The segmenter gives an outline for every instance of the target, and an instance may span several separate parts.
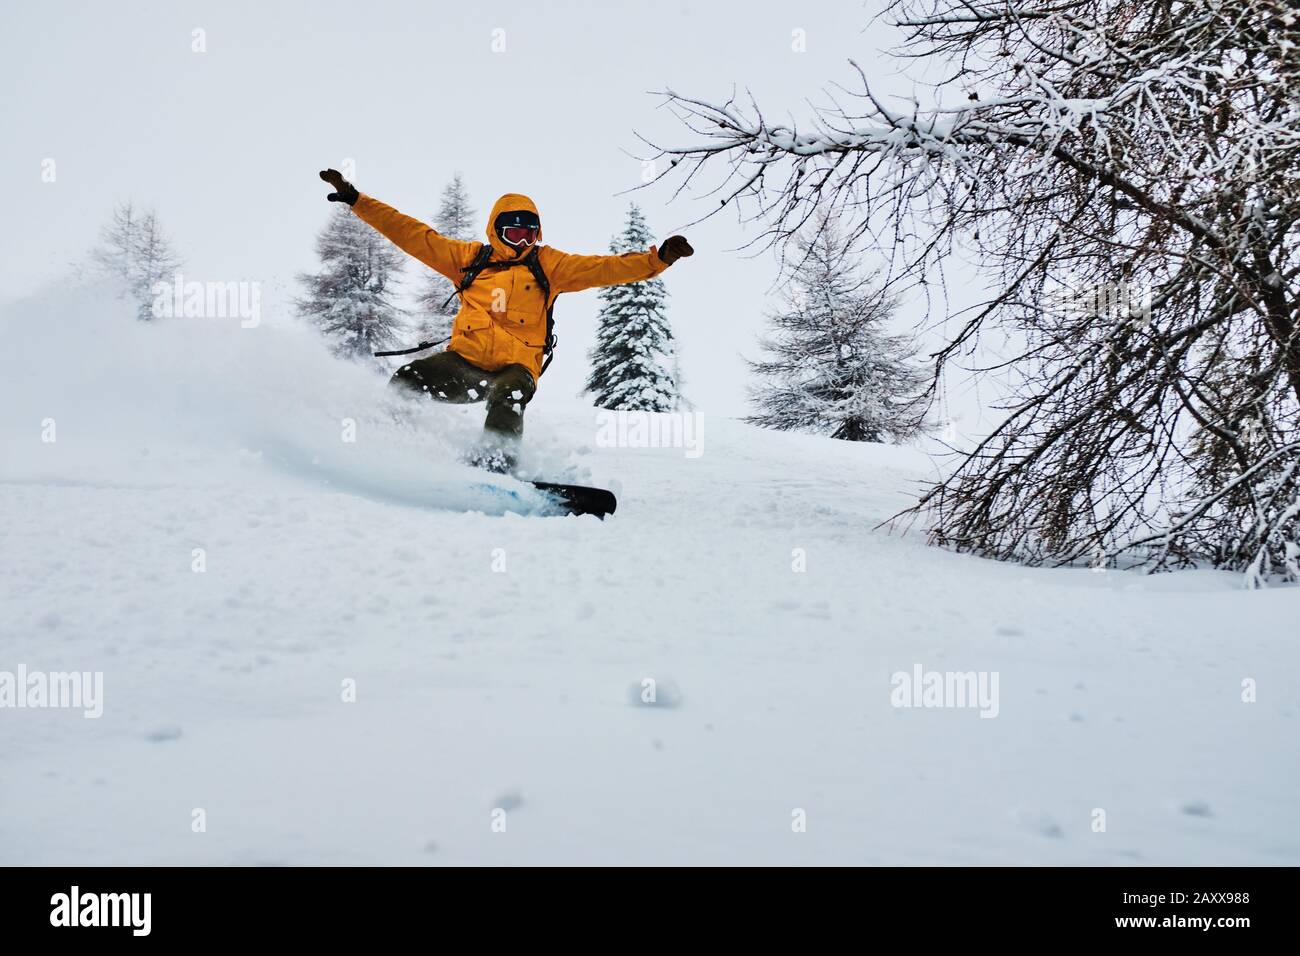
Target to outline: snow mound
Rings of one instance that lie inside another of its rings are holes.
[[[147,486],[182,481],[207,484],[246,480],[249,468],[269,471],[284,479],[315,482],[352,494],[408,505],[492,513],[539,511],[547,505],[529,486],[509,478],[488,477],[461,461],[480,433],[483,409],[414,402],[392,393],[381,370],[333,358],[316,332],[294,321],[268,321],[246,328],[234,319],[169,319],[141,322],[111,284],[92,284],[53,291],[9,307],[0,316],[0,336],[21,345],[0,355],[6,411],[0,433],[9,451],[0,467],[0,479],[11,482],[59,481],[96,486]],[[580,475],[543,426],[522,464],[528,469],[569,481]]]

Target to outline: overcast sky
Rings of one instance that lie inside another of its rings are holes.
[[[330,212],[316,170],[353,161],[358,187],[410,214],[428,219],[449,176],[461,170],[481,218],[503,191],[525,192],[538,201],[548,244],[572,252],[603,252],[623,221],[629,190],[643,180],[637,132],[666,143],[684,143],[690,135],[651,92],[667,88],[703,98],[725,99],[734,86],[751,89],[767,111],[804,115],[830,81],[852,83],[849,56],[858,60],[882,89],[906,94],[913,78],[879,53],[897,38],[885,25],[869,26],[880,0],[589,2],[164,2],[48,2],[9,9],[0,42],[2,177],[11,221],[0,263],[0,299],[22,297],[59,278],[69,262],[83,256],[115,201],[129,199],[154,208],[187,262],[187,279],[262,281],[268,309],[294,293],[293,275],[314,267],[313,237]],[[776,270],[775,257],[731,252],[754,234],[728,214],[682,230],[708,207],[705,200],[678,198],[661,184],[635,194],[658,236],[685,230],[698,254],[667,273],[670,318],[678,337],[689,397],[703,410],[723,415],[744,413],[745,355],[751,357]],[[576,394],[585,373],[599,299],[591,292],[562,298],[556,312],[561,349],[543,387]],[[42,162],[55,160],[55,182],[42,182]],[[795,29],[806,37],[806,53],[791,49]],[[194,52],[195,30],[201,30],[206,52]]]

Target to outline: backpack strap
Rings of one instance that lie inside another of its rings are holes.
[[[529,268],[543,293],[547,308],[546,318],[547,322],[543,350],[544,361],[538,376],[544,374],[552,359],[558,339],[554,332],[554,304],[550,295],[550,284],[541,263],[535,247],[526,260]]]
[[[491,244],[484,243],[480,248],[469,265],[462,269],[462,280],[444,302],[443,306],[444,310],[454,297],[461,294],[468,289],[477,277],[488,265],[492,252]]]
[[[427,341],[423,341],[413,347],[404,349],[374,352],[373,355],[377,357],[384,357],[410,354],[426,350],[437,346],[449,341],[449,337],[435,342]]]

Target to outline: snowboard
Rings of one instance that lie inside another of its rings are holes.
[[[617,504],[615,495],[608,490],[580,485],[532,480],[511,474],[514,460],[480,448],[463,459],[465,463],[491,474],[510,476],[539,492],[550,509],[559,514],[593,515],[603,520],[608,515],[615,512]],[[482,486],[506,493],[512,500],[519,500],[520,496],[515,492],[492,486]]]
[[[584,486],[538,481],[525,482],[535,488],[557,504],[565,513],[579,515],[590,514],[602,519],[616,511],[617,503],[615,495],[608,490]]]
[[[592,515],[602,519],[615,511],[617,503],[614,493],[604,489],[562,483],[535,481],[514,476],[524,489],[510,488],[494,482],[471,485],[471,492],[485,497],[471,505],[471,510],[482,510],[489,514],[507,512],[527,515]]]
[[[593,515],[602,520],[613,513],[619,504],[613,493],[601,488],[589,488],[585,485],[570,485],[552,481],[535,481],[514,474],[515,459],[490,446],[481,446],[460,457],[468,466],[493,475],[505,475],[540,492],[548,505],[558,514],[573,515]],[[512,501],[521,501],[518,493],[494,485],[482,485],[483,489],[506,494]]]

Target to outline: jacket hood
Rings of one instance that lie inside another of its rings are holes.
[[[494,204],[489,214],[486,229],[487,237],[498,258],[508,260],[527,253],[527,249],[521,250],[504,243],[495,232],[494,225],[498,216],[503,212],[526,211],[536,214],[540,218],[540,214],[536,206],[530,198],[522,194],[508,193],[499,198]],[[543,235],[539,229],[538,243]]]

